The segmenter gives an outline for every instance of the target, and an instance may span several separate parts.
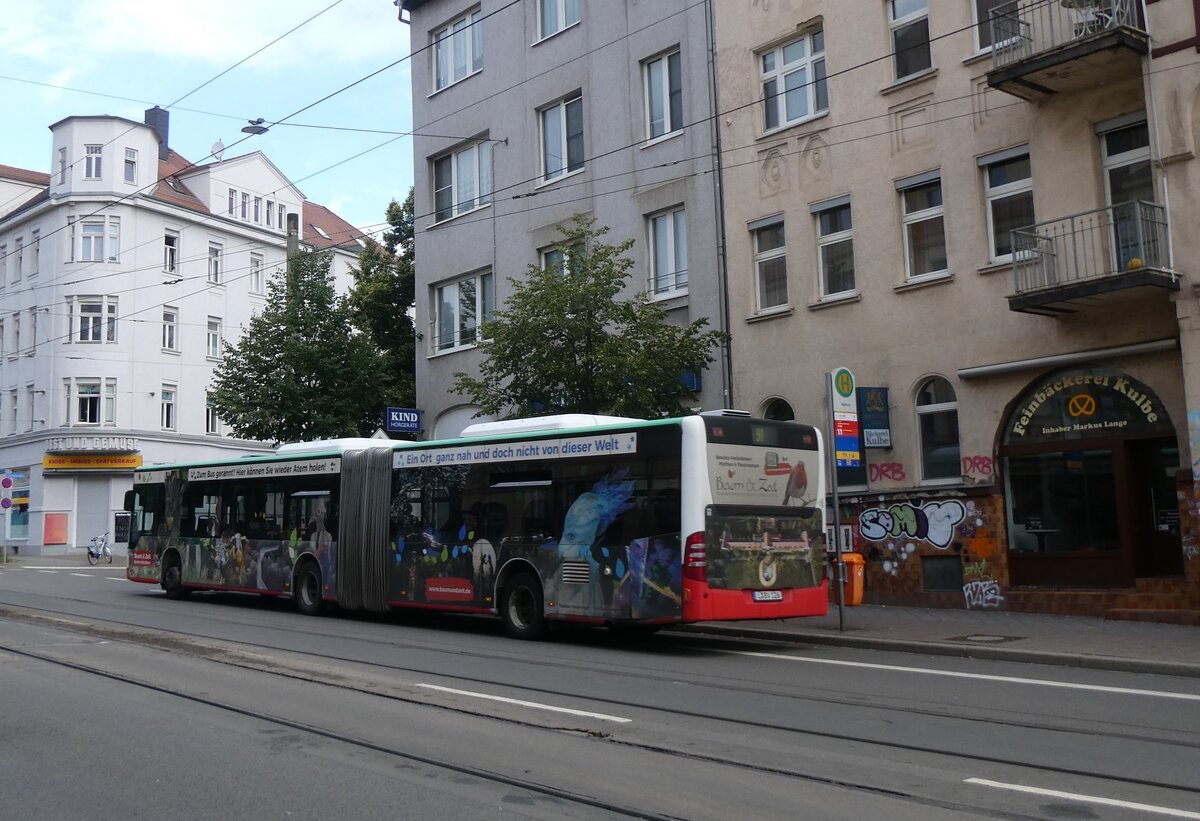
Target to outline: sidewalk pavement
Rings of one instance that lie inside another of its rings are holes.
[[[755,638],[799,644],[812,644],[987,659],[1200,678],[1200,627],[1133,621],[1110,621],[1096,618],[983,610],[945,609],[868,605],[845,608],[844,630],[839,629],[838,607],[831,603],[829,614],[821,617],[768,621],[706,622],[676,628],[694,633]],[[86,549],[78,548],[63,556],[20,556],[0,568],[61,567],[87,567]],[[114,554],[113,567],[124,568],[126,557]]]

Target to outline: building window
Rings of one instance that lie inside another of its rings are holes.
[[[124,173],[124,181],[127,183],[135,184],[137,180],[137,157],[138,153],[136,149],[125,148]]]
[[[932,64],[931,59],[928,14],[928,0],[889,0],[895,76],[899,80],[930,68]]]
[[[209,316],[207,321],[206,342],[206,353],[207,357],[215,359],[221,356],[222,335],[221,328],[221,318]]]
[[[476,10],[431,33],[434,55],[434,89],[439,90],[462,79],[483,68],[483,37],[480,11]]]
[[[116,384],[116,379],[110,378],[105,380],[105,391],[103,417],[105,424],[115,424]]]
[[[651,251],[650,272],[650,288],[655,295],[661,295],[686,289],[688,283],[686,213],[682,206],[673,210],[648,217],[648,228]]]
[[[177,308],[169,306],[164,306],[162,315],[163,319],[162,332],[162,349],[166,351],[178,351],[178,331],[179,313]]]
[[[0,287],[4,287],[7,282],[7,265],[8,249],[7,244],[0,244]]]
[[[581,18],[580,8],[581,4],[580,0],[539,0],[539,27],[540,39],[545,39],[579,22]]]
[[[161,427],[165,430],[175,430],[176,426],[176,391],[175,386],[163,385],[160,394],[161,403],[160,418]]]
[[[268,228],[274,227],[274,205],[273,201],[267,200],[266,205],[266,224]]]
[[[945,273],[948,268],[941,184],[938,175],[926,181],[921,174],[922,180],[909,185],[900,182],[903,212],[902,216],[906,272],[907,279],[911,280]]]
[[[992,40],[992,19],[998,17],[1015,17],[1018,9],[1018,0],[973,0],[973,8],[976,25],[976,44],[979,51],[990,49],[994,44]]]
[[[256,224],[261,223],[262,197],[255,197],[253,201],[253,220]]]
[[[492,178],[491,153],[489,146],[484,142],[479,142],[434,160],[435,220],[441,221],[491,203]]]
[[[669,54],[649,60],[644,65],[644,79],[646,110],[646,131],[648,140],[681,130],[683,126],[682,98],[681,52],[675,51]]]
[[[26,413],[27,415],[25,429],[28,431],[33,431],[36,413],[36,402],[35,385],[32,383],[28,383],[25,388],[26,404]]]
[[[286,205],[280,204],[278,208],[278,229],[286,232],[288,228],[286,221]]]
[[[955,392],[947,380],[941,377],[933,377],[924,382],[917,393],[916,406],[919,445],[921,456],[922,478],[926,480],[961,479],[961,467],[957,408]]]
[[[263,257],[259,254],[252,253],[250,256],[250,289],[251,293],[258,294],[264,293]]]
[[[179,234],[175,231],[167,230],[164,235],[163,256],[163,270],[167,273],[174,273],[177,271],[179,243]]]
[[[96,425],[100,424],[101,397],[99,380],[90,380],[78,379],[75,384],[75,399],[73,407],[70,393],[71,387],[69,379],[66,384],[68,412],[68,424]]]
[[[81,296],[67,299],[68,316],[71,327],[71,340],[76,342],[91,343],[111,343],[116,341],[118,298],[114,296]]]
[[[568,247],[554,246],[541,251],[541,264],[543,269],[556,271],[562,274],[571,275],[577,272],[577,266],[584,260],[585,250],[583,243],[575,243]]]
[[[85,145],[85,179],[100,179],[102,175],[102,145]]]
[[[205,434],[219,434],[219,419],[217,415],[216,408],[214,407],[211,394],[206,394],[205,421]]]
[[[755,259],[756,293],[757,308],[759,312],[786,306],[788,301],[786,253],[784,223],[781,219],[752,227]]]
[[[768,131],[799,122],[828,110],[828,103],[823,30],[818,29],[760,55],[761,82],[764,108],[764,129]]]
[[[240,216],[242,220],[248,219],[250,195],[244,192],[241,195],[241,201]]]
[[[210,242],[208,254],[208,278],[207,280],[209,284],[218,285],[222,283],[222,253],[223,247],[219,244]]]
[[[86,219],[82,221],[80,260],[87,262],[117,262],[119,257],[120,218],[112,215],[107,221],[102,218]]]
[[[237,199],[237,190],[230,188],[228,191],[228,215],[231,217],[235,216]]]
[[[58,163],[59,167],[58,180],[59,185],[65,184],[67,176],[68,165],[67,160],[67,148],[61,146],[58,151]]]
[[[1106,203],[1109,207],[1111,223],[1109,240],[1114,270],[1123,271],[1133,267],[1133,260],[1140,260],[1139,265],[1159,266],[1163,263],[1165,254],[1161,249],[1165,243],[1157,226],[1134,203],[1141,201],[1153,203],[1156,199],[1147,123],[1142,122],[1106,131],[1101,136]]]
[[[39,312],[36,306],[28,309],[28,334],[27,338],[28,346],[27,355],[31,356],[36,354],[38,330],[38,320]]]
[[[24,241],[23,237],[16,237],[14,243],[14,261],[12,281],[14,284],[19,282],[23,276],[24,246]]]
[[[9,390],[9,418],[8,431],[9,435],[16,434],[19,428],[18,415],[18,390],[15,388]]]
[[[830,297],[856,291],[853,245],[852,214],[849,201],[828,205],[815,212],[818,237],[818,263],[820,274],[820,292],[822,297]]]
[[[20,316],[20,312],[14,312],[11,316],[11,324],[13,336],[13,344],[9,354],[9,358],[14,358],[19,356],[21,352],[21,337]]]
[[[31,248],[32,250],[30,275],[33,276],[37,274],[39,270],[40,260],[40,229],[35,229],[31,231]]]
[[[541,131],[543,155],[543,179],[547,181],[582,168],[584,164],[583,110],[581,95],[562,101],[541,111]]]
[[[985,194],[988,225],[990,258],[992,262],[1003,262],[1012,260],[1012,231],[1035,224],[1030,159],[1027,153],[987,162],[987,157],[981,160],[985,176]]]
[[[436,330],[435,351],[443,351],[472,345],[479,340],[479,325],[491,318],[493,306],[493,289],[491,272],[486,272],[435,287],[435,315],[434,321]]]

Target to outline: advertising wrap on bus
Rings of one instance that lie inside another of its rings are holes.
[[[726,444],[709,444],[708,466],[714,504],[708,508],[706,519],[709,587],[721,589],[803,588],[820,584],[823,576],[823,516],[817,505],[817,487],[810,487],[808,477],[820,477],[820,453],[815,450],[800,450]],[[769,596],[759,596],[757,600],[774,600]]]

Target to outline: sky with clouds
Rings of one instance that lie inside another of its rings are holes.
[[[51,162],[51,124],[71,115],[116,115],[140,122],[152,104],[170,108],[170,146],[191,162],[203,162],[219,139],[226,145],[225,158],[260,150],[310,199],[330,208],[360,228],[379,228],[390,199],[404,199],[413,180],[411,138],[397,135],[412,130],[408,27],[400,23],[392,0],[292,0],[286,3],[255,0],[106,0],[102,4],[69,0],[0,0],[0,89],[5,102],[0,164],[49,173]],[[246,121],[262,117],[270,131],[239,143]],[[284,35],[280,40],[218,78],[220,74]],[[296,113],[332,93],[330,99]]]

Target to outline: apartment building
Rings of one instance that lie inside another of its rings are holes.
[[[644,291],[661,304],[670,320],[683,324],[705,316],[714,328],[724,328],[723,293],[710,57],[710,3],[658,0],[652,3],[616,3],[605,0],[401,0],[401,17],[411,27],[415,174],[417,388],[428,437],[454,436],[477,417],[478,408],[450,390],[454,372],[478,372],[478,327],[511,293],[510,278],[522,278],[530,265],[561,265],[556,226],[584,213],[610,229],[606,242],[633,239],[634,274],[625,297]],[[698,390],[698,407],[719,408],[729,403],[727,361],[724,350],[707,373],[680,375]]]
[[[1200,7],[1185,0],[795,0],[771,3],[715,3],[718,84],[735,402],[763,416],[825,423],[827,372],[845,366],[856,376],[861,464],[838,468],[843,543],[865,556],[868,602],[1194,619],[1200,607],[1200,552],[1196,468],[1200,443],[1200,349],[1195,262],[1200,256],[1200,165],[1195,156],[1200,107]]]
[[[234,341],[267,299],[267,284],[285,265],[289,226],[296,231],[301,248],[331,249],[335,280],[343,291],[350,285],[361,233],[328,210],[309,201],[260,151],[193,165],[168,146],[169,113],[157,107],[147,111],[144,123],[113,116],[73,116],[51,125],[47,173],[0,166],[0,468],[10,481],[1,537],[23,554],[61,553],[88,543],[91,537],[114,529],[114,517],[138,465],[221,458],[270,450],[270,444],[234,439],[209,404],[207,390],[226,341]]]

